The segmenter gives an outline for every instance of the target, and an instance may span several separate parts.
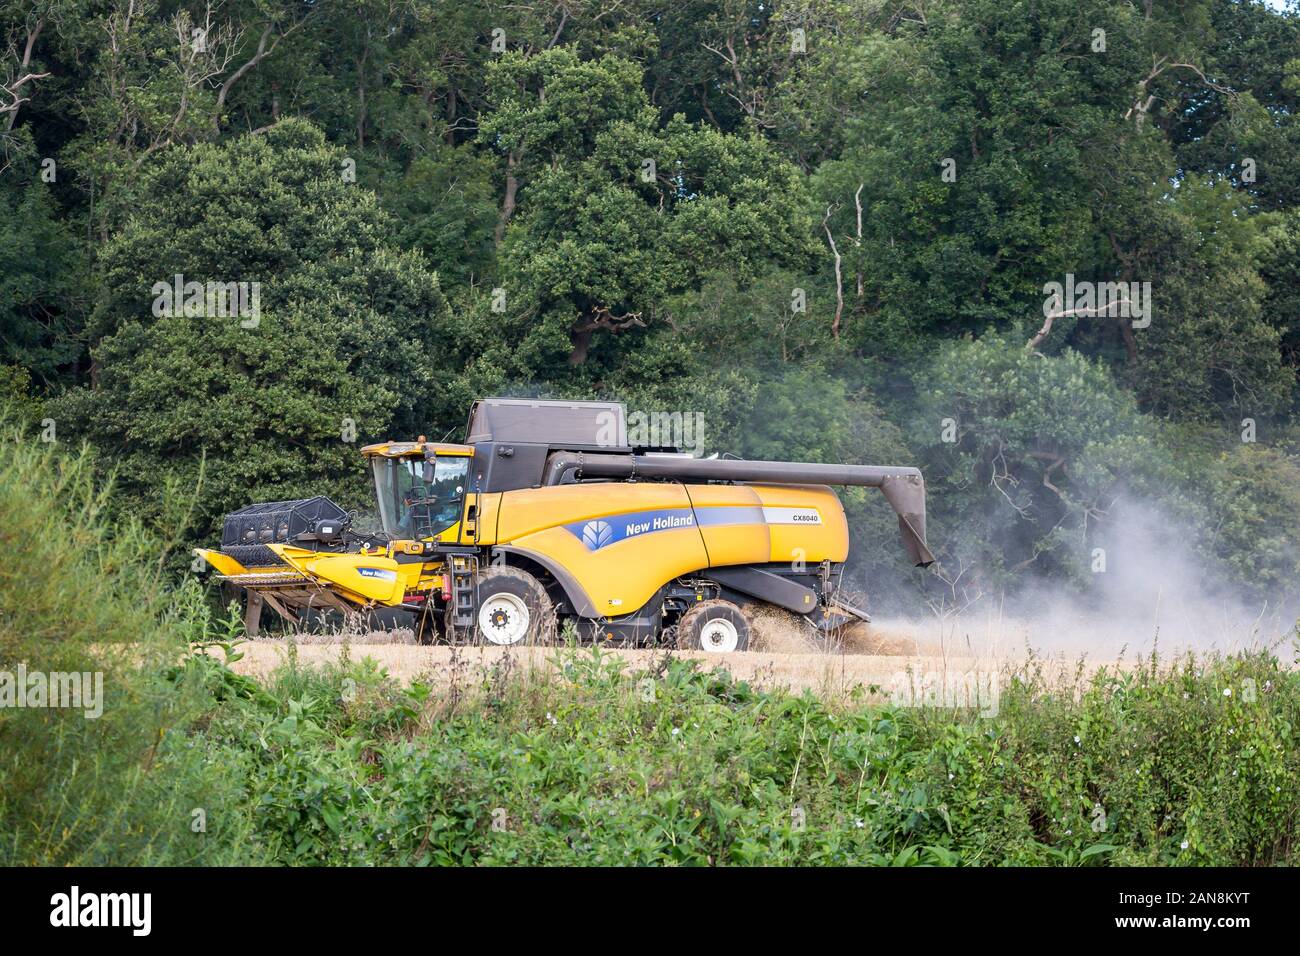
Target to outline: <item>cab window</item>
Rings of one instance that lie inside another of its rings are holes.
[[[470,458],[464,456],[440,457],[434,459],[432,481],[425,482],[425,460],[412,458],[377,458],[373,460],[381,519],[386,533],[393,539],[419,539],[438,535],[460,520],[469,468]]]

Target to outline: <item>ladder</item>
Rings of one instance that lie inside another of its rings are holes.
[[[480,536],[477,510],[481,501],[477,494],[472,505],[466,499],[461,521],[461,537],[468,530],[470,538],[468,545],[439,548],[446,556],[446,566],[451,577],[450,600],[446,621],[447,639],[454,641],[458,630],[467,630],[472,634],[475,627],[478,607],[477,585],[478,575],[478,545]]]
[[[448,554],[448,565],[451,575],[451,611],[450,624],[452,629],[470,628],[474,625],[477,608],[476,588],[478,567],[477,554]]]

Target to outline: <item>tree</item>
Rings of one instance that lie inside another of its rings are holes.
[[[1089,530],[1104,518],[1119,489],[1115,463],[1129,459],[1126,442],[1153,452],[1153,430],[1140,417],[1133,398],[1122,391],[1104,367],[1070,350],[1047,357],[1025,350],[1020,339],[991,335],[977,340],[963,339],[944,346],[934,360],[917,370],[923,389],[907,430],[909,442],[923,454],[934,506],[931,527],[937,555],[950,566],[976,567],[981,585],[988,591],[1030,574],[1086,581]]]
[[[1126,375],[1145,406],[1173,419],[1227,419],[1233,426],[1243,415],[1263,419],[1290,408],[1296,373],[1284,365],[1278,318],[1262,309],[1267,289],[1257,270],[1262,250],[1257,237],[1261,223],[1247,216],[1242,196],[1223,182],[1212,184],[1191,180],[1182,183],[1153,223],[1148,221],[1142,243],[1149,257],[1143,272],[1152,276],[1153,308],[1150,327],[1136,334],[1136,360]]]
[[[0,188],[0,362],[22,363],[40,383],[47,388],[65,381],[82,357],[81,327],[85,317],[86,296],[84,291],[86,268],[80,244],[60,216],[47,186],[35,180],[26,183],[10,182],[11,189]]]
[[[496,197],[492,187],[493,162],[469,146],[454,147],[438,144],[413,161],[402,176],[380,184],[382,202],[399,226],[398,245],[422,250],[448,289],[483,282],[493,274],[495,261],[493,234],[497,219]]]
[[[1137,55],[1122,43],[1108,3],[1011,3],[981,1],[911,10],[889,33],[856,32],[816,47],[782,91],[782,102],[808,103],[802,130],[794,117],[782,123],[799,140],[821,138],[839,148],[817,168],[811,184],[827,223],[827,271],[837,252],[842,259],[841,295],[846,302],[845,332],[851,343],[868,354],[915,355],[927,348],[922,336],[974,333],[1015,320],[1044,283],[1097,258],[1089,224],[1091,152],[1118,135]],[[1111,46],[1104,56],[1089,50],[1093,27],[1111,28]],[[803,155],[816,156],[816,147],[794,143]]]
[[[1211,13],[1213,31],[1205,40],[1208,69],[1220,81],[1209,88],[1193,75],[1177,88],[1169,110],[1169,133],[1181,167],[1188,172],[1230,178],[1237,187],[1247,192],[1265,209],[1278,209],[1300,205],[1300,15],[1282,16],[1265,4],[1240,0],[1215,0]]]
[[[438,345],[454,336],[444,297],[420,256],[393,248],[391,223],[370,193],[341,176],[341,151],[326,145],[320,132],[302,121],[286,121],[264,135],[247,135],[224,145],[170,150],[140,185],[140,207],[104,250],[100,262],[103,289],[93,318],[95,374],[90,387],[74,390],[54,406],[63,437],[89,439],[119,474],[124,492],[145,512],[168,480],[194,485],[206,467],[197,527],[208,531],[219,514],[249,502],[335,492],[352,505],[364,496],[358,442],[425,431],[424,405],[438,377]],[[260,285],[253,306],[230,316],[212,315],[214,297],[207,283]],[[177,302],[160,309],[176,282],[200,284],[206,296],[193,316]]]
[[[573,369],[581,368],[604,339],[671,320],[660,308],[666,298],[698,287],[718,267],[748,282],[766,269],[807,262],[810,224],[798,171],[780,160],[762,139],[725,134],[675,118],[661,128],[643,90],[637,65],[611,55],[583,64],[570,49],[555,49],[535,57],[509,55],[493,68],[494,107],[482,123],[482,137],[503,153],[525,185],[519,217],[511,221],[498,262],[507,295],[507,314],[522,325],[520,351],[540,369],[559,359]],[[503,213],[512,211],[509,188]]]

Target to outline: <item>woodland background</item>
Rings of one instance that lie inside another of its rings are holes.
[[[230,0],[212,5],[141,0],[0,0],[0,394],[32,438],[91,448],[101,474],[114,476],[113,508],[211,542],[225,512],[254,501],[329,494],[350,507],[370,506],[359,445],[380,438],[458,438],[471,400],[490,394],[620,398],[633,409],[703,413],[706,451],[792,460],[917,464],[927,475],[938,576],[906,570],[889,511],[875,494],[845,494],[855,536],[854,574],[887,605],[923,588],[941,599],[1033,589],[1096,595],[1096,549],[1117,546],[1107,572],[1137,579],[1172,548],[1191,557],[1204,584],[1258,600],[1285,600],[1300,577],[1300,432],[1295,425],[1300,334],[1300,22],[1295,5],[1244,0],[776,0],[550,0],[499,2]],[[261,283],[261,321],[154,316],[152,286],[179,273],[187,280]],[[1086,314],[1058,317],[1040,342],[1046,282],[1151,282],[1151,325]],[[178,488],[193,492],[185,514],[166,514]],[[1147,548],[1117,547],[1140,524]]]

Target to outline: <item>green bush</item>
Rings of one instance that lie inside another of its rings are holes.
[[[1268,655],[1153,663],[1058,683],[1028,669],[1006,683],[998,714],[893,706],[865,691],[844,707],[807,693],[759,692],[721,672],[666,657],[644,673],[623,674],[618,660],[594,651],[559,651],[559,673],[499,671],[475,686],[398,688],[366,661],[307,671],[290,660],[258,703],[237,703],[215,719],[207,745],[242,751],[261,844],[282,864],[845,864],[898,865],[1269,864],[1294,862],[1289,837],[1296,825],[1299,758],[1287,745],[1300,712],[1300,682]]]
[[[0,549],[0,671],[17,676],[20,663],[27,672],[102,673],[102,717],[87,718],[85,709],[0,707],[0,865],[77,865],[254,862],[253,854],[243,845],[247,826],[236,808],[243,802],[239,782],[208,748],[196,748],[190,733],[212,694],[197,678],[210,676],[200,667],[186,668],[184,681],[174,667],[191,639],[203,639],[212,625],[198,587],[171,588],[158,567],[167,545],[137,522],[111,522],[106,515],[111,489],[94,485],[89,455],[67,456],[11,426],[0,416]]]

